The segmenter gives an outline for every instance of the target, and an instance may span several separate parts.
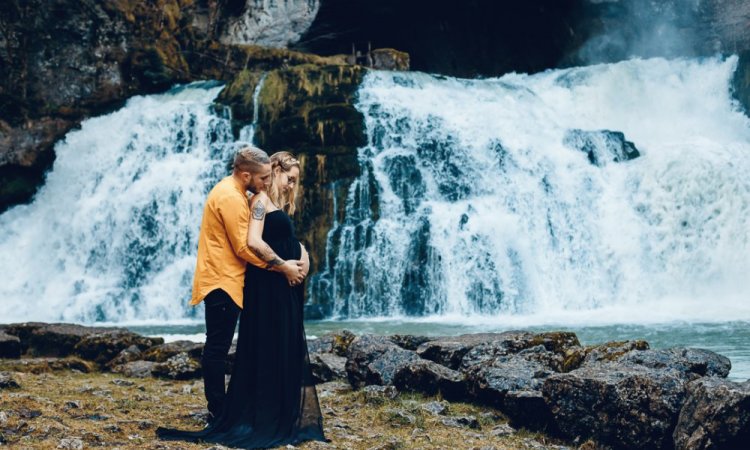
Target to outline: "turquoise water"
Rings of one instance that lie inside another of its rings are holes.
[[[750,380],[750,322],[739,321],[721,323],[691,323],[675,322],[666,324],[586,326],[539,326],[523,327],[523,329],[537,332],[559,330],[575,332],[583,345],[590,345],[615,340],[644,339],[655,349],[677,346],[693,347],[711,350],[730,358],[733,367],[728,378],[737,381]],[[479,325],[385,319],[379,320],[335,321],[306,321],[306,330],[309,337],[319,336],[326,333],[346,329],[358,334],[366,333],[387,335],[394,334],[406,334],[434,336],[484,332],[495,332],[508,331],[507,327],[502,328],[486,324]],[[168,340],[185,339],[203,341],[204,325],[201,323],[164,326],[134,326],[128,327],[139,333],[156,336],[162,336]]]

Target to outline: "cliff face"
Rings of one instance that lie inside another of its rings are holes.
[[[120,0],[58,0],[52,1],[30,0],[22,2],[6,2],[7,7],[0,8],[0,212],[11,205],[27,201],[34,193],[54,159],[53,144],[84,118],[114,109],[132,95],[162,91],[175,83],[204,79],[227,80],[246,67],[262,70],[304,63],[320,64],[338,60],[284,50],[248,45],[226,45],[217,40],[232,17],[233,9],[221,9],[211,0],[159,0],[151,2]]]
[[[293,151],[300,160],[302,174],[301,178],[299,212],[294,218],[298,236],[307,247],[311,255],[313,271],[317,271],[324,260],[327,235],[335,218],[343,218],[346,195],[350,184],[360,174],[356,150],[366,143],[363,116],[353,106],[357,89],[365,73],[364,67],[345,65],[317,65],[307,64],[268,72],[260,92],[258,125],[255,137],[257,144],[270,154],[283,150]],[[242,71],[224,90],[217,101],[231,107],[237,126],[249,124],[253,116],[252,94],[261,77],[259,72]]]

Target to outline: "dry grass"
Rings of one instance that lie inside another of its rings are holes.
[[[132,449],[198,449],[212,446],[158,441],[153,432],[159,425],[198,430],[203,424],[197,416],[205,406],[201,381],[168,381],[152,379],[128,379],[105,373],[86,374],[67,370],[39,374],[10,372],[20,385],[20,389],[0,390],[0,440],[14,448],[54,449],[65,443],[64,439],[80,439],[84,448],[97,447]],[[451,403],[445,415],[437,416],[422,410],[422,404],[439,399],[412,395],[402,395],[393,400],[367,401],[363,393],[343,389],[341,383],[318,386],[328,443],[311,442],[298,447],[304,449],[506,449],[555,448],[543,435],[522,432],[504,436],[494,436],[491,429],[507,421],[494,410],[467,404]],[[449,426],[442,423],[446,417],[471,415],[477,418],[480,424],[478,429]]]

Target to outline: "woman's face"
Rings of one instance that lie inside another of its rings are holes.
[[[296,185],[299,179],[299,167],[294,166],[287,172],[280,168],[276,174],[275,184],[276,182],[283,193],[287,193],[291,191]]]

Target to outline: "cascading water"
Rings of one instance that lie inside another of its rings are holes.
[[[123,109],[111,114],[85,121],[80,130],[69,133],[55,148],[57,157],[52,170],[31,204],[13,208],[0,217],[0,295],[4,302],[2,322],[33,320],[56,321],[175,322],[191,316],[187,301],[190,295],[199,227],[205,196],[213,184],[226,173],[226,163],[235,149],[229,117],[210,106],[222,88],[213,83],[196,83],[159,95],[132,98]]]
[[[461,321],[535,316],[530,322],[701,320],[750,319],[750,149],[750,123],[731,98],[729,84],[738,60],[732,58],[699,60],[642,60],[482,80],[458,80],[415,73],[369,72],[360,90],[358,107],[366,117],[369,144],[360,150],[361,175],[350,187],[344,220],[330,231],[327,269],[313,281],[312,294],[331,307],[333,317],[419,316],[440,315],[445,321],[457,316]],[[641,157],[616,163],[607,134],[598,130],[619,131],[640,150]],[[588,132],[597,138],[587,140],[588,154],[570,143]]]

